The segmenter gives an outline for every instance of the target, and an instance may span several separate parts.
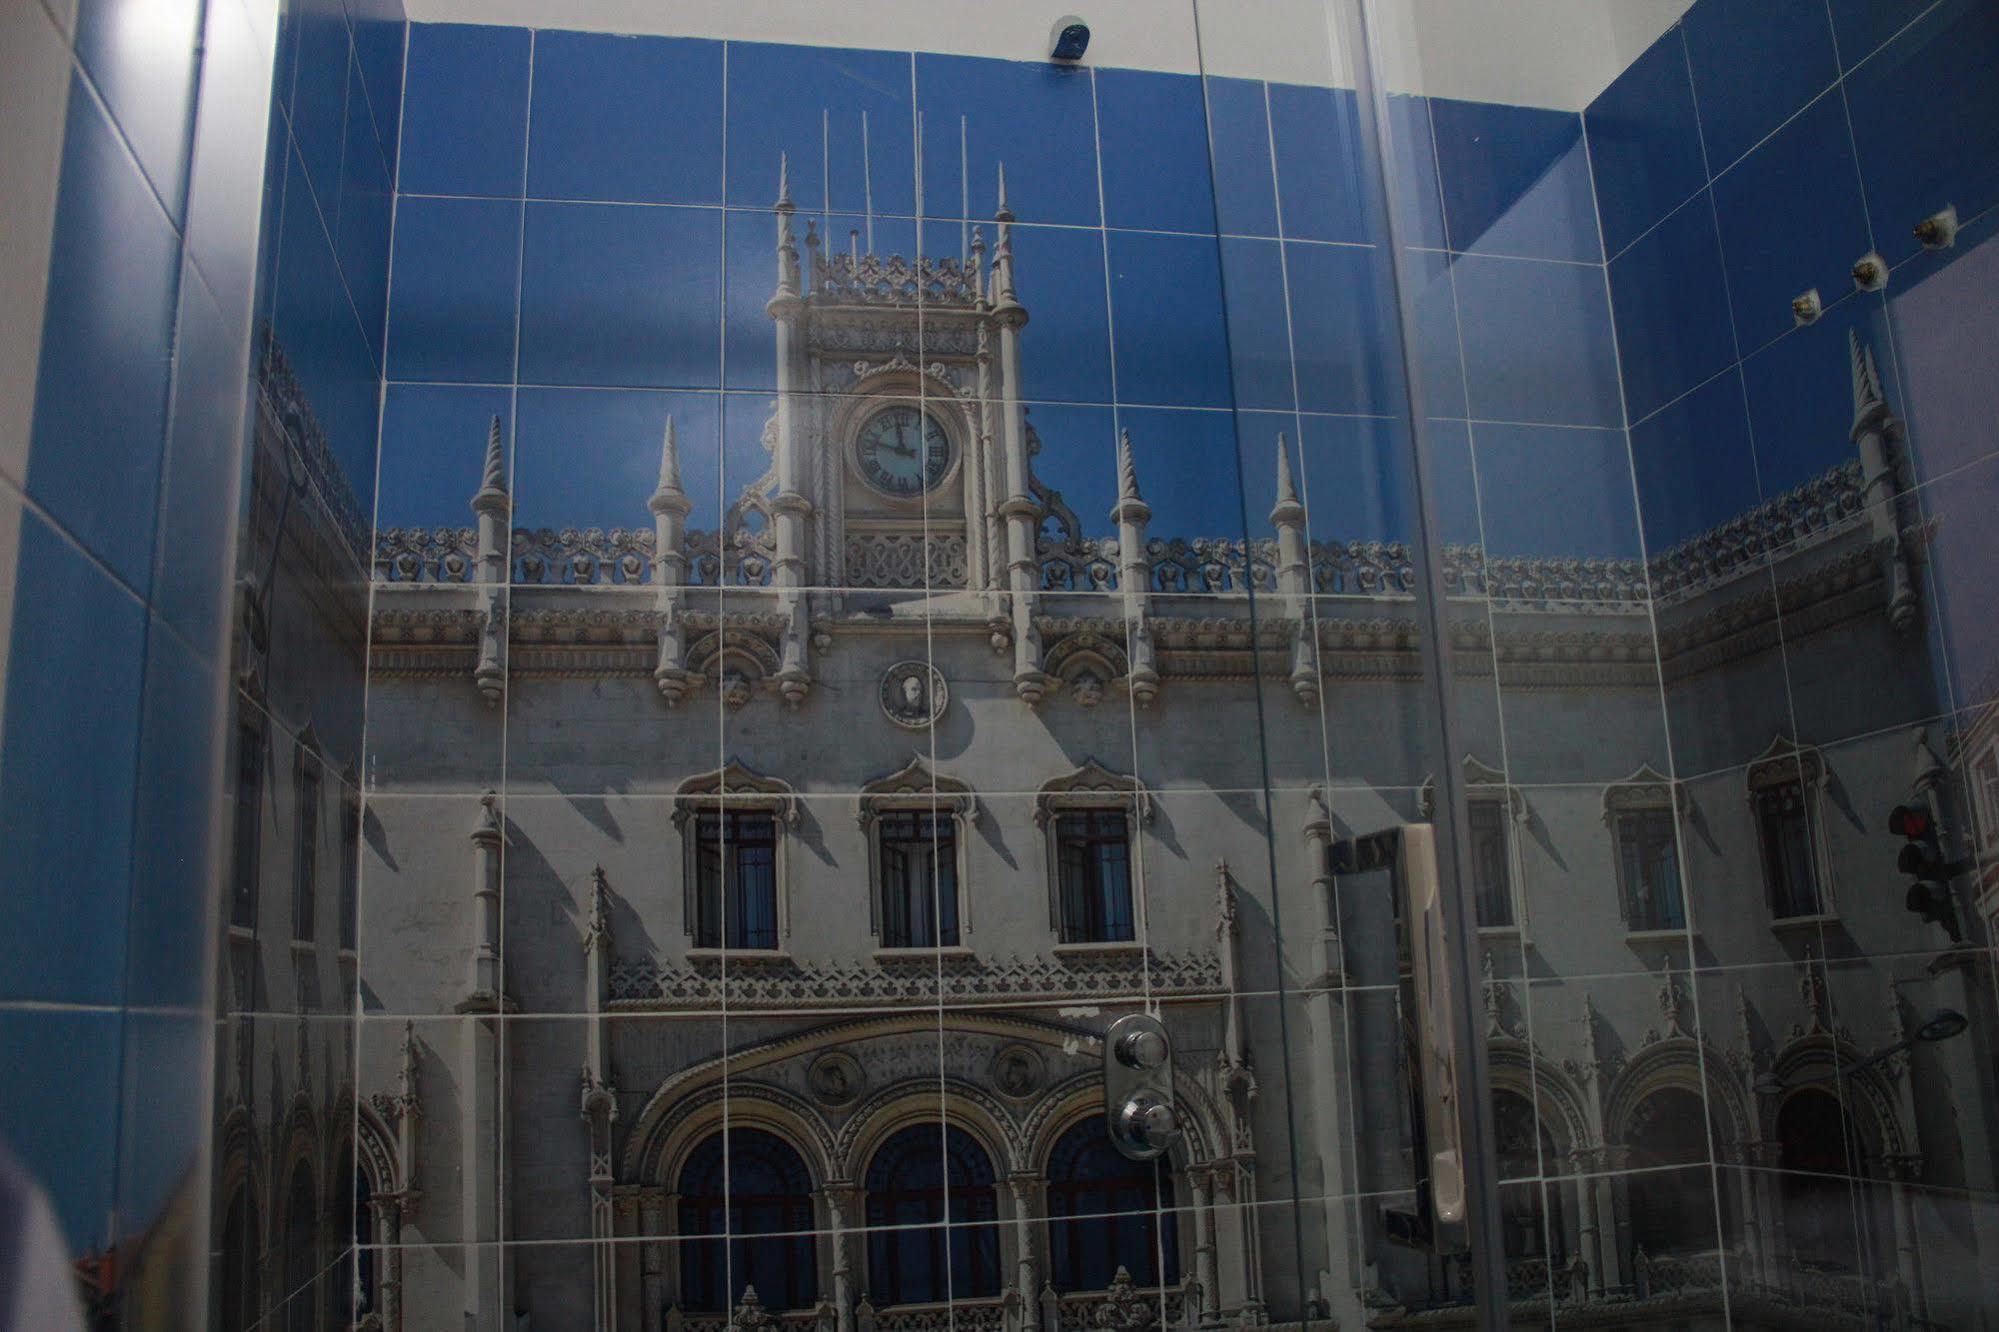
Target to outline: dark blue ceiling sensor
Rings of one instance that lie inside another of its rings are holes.
[[[1075,15],[1058,18],[1051,31],[1051,59],[1060,62],[1075,62],[1082,58],[1087,48],[1090,37],[1089,26]]]

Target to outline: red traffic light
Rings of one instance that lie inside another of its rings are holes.
[[[1926,838],[1932,835],[1932,823],[1928,810],[1898,804],[1891,812],[1888,822],[1889,831],[1894,835],[1912,839]]]

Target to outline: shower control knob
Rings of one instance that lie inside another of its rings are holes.
[[[1120,1127],[1128,1142],[1150,1155],[1164,1154],[1180,1133],[1177,1115],[1169,1104],[1150,1096],[1140,1095],[1127,1100],[1120,1113]]]
[[[1155,1029],[1142,1028],[1127,1033],[1116,1041],[1116,1053],[1118,1060],[1128,1067],[1139,1070],[1152,1070],[1161,1067],[1166,1061],[1169,1052],[1167,1040],[1163,1033]]]

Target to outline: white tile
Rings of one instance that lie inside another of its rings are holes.
[[[0,323],[0,472],[22,484],[25,480],[71,64],[69,49],[47,13],[34,4],[0,4],[0,108],[0,188],[0,234],[10,238],[0,253],[0,309],[8,313]]]

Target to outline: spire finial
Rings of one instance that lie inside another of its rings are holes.
[[[780,156],[780,173],[778,195],[776,206],[781,209],[789,209],[794,206],[789,194],[788,181],[788,154],[781,149]]]
[[[1137,500],[1141,498],[1133,453],[1128,429],[1120,429],[1118,449],[1120,500]]]
[[[1002,159],[997,166],[997,207],[995,216],[998,221],[1013,221],[1013,215],[1008,205],[1004,164]]]
[[[678,492],[682,490],[682,483],[675,421],[672,415],[668,413],[664,425],[659,483],[659,490]]]
[[[496,413],[491,418],[483,465],[482,490],[506,493],[506,470],[501,418]]]
[[[1277,496],[1280,503],[1294,503],[1298,502],[1289,456],[1288,442],[1285,433],[1280,431],[1277,437]]]
[[[1871,346],[1863,342],[1858,329],[1853,328],[1848,333],[1854,412],[1853,434],[1856,438],[1864,430],[1877,427],[1880,419],[1886,416],[1887,410],[1876,362]]]

